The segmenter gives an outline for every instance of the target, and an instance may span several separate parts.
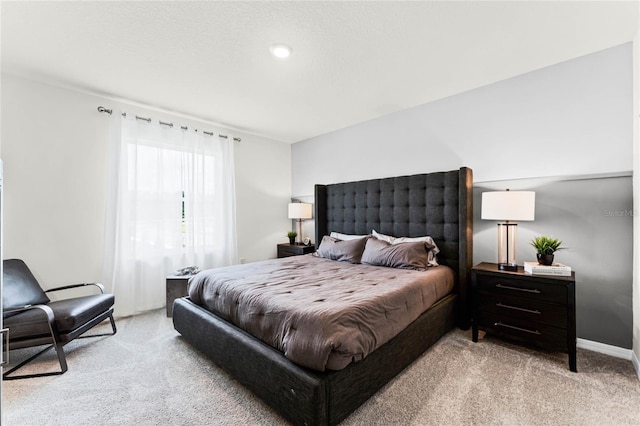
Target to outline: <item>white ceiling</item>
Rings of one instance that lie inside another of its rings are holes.
[[[292,143],[633,40],[639,26],[638,2],[545,1],[333,2],[113,2],[15,2],[1,1],[2,71],[71,86],[182,113],[254,134]],[[293,47],[293,55],[285,61],[270,56],[269,45],[282,42]]]

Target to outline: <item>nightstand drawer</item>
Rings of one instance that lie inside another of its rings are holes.
[[[502,294],[497,294],[478,292],[477,309],[481,312],[485,312],[501,316],[506,316],[530,322],[537,322],[561,328],[567,328],[567,313],[566,306],[550,303],[532,298],[518,297]]]
[[[478,325],[487,331],[498,336],[537,346],[552,350],[561,350],[566,351],[567,347],[567,331],[561,328],[555,327],[545,324],[518,319],[510,316],[501,315],[491,312],[483,312],[478,315]]]
[[[301,254],[301,251],[294,247],[283,246],[279,246],[278,249],[278,257],[284,257],[295,256]]]
[[[315,252],[315,248],[312,244],[308,246],[304,245],[293,244],[295,245],[287,244],[277,244],[277,257],[281,258],[312,253]]]
[[[502,277],[486,275],[477,276],[477,290],[480,292],[486,292],[498,295],[503,295],[528,298],[549,301],[559,304],[567,304],[567,290],[565,285],[556,285],[533,278],[522,279],[512,276],[508,276]]]

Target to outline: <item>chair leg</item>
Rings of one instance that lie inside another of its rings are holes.
[[[115,335],[117,332],[117,330],[114,318],[112,313],[109,317],[110,323],[111,323],[112,331],[111,333],[103,333],[97,334],[83,335],[76,337],[79,339],[85,338],[100,337],[104,336]]]
[[[2,378],[5,380],[13,380],[27,378],[39,377],[56,375],[60,375],[67,371],[67,366],[66,359],[63,348],[64,344],[61,340],[54,319],[54,314],[50,307],[45,305],[35,305],[30,308],[42,310],[41,311],[46,315],[51,337],[52,344],[43,350],[4,373]],[[19,369],[44,353],[50,348],[54,348],[56,351],[61,370],[56,372],[42,373],[14,376],[9,375]]]
[[[113,334],[114,336],[117,332],[117,330],[114,318],[113,319],[113,314],[109,317],[113,332]]]
[[[33,356],[22,362],[5,372],[2,376],[3,380],[14,380],[28,378],[51,376],[56,375],[60,375],[67,371],[67,366],[66,359],[63,348],[63,344],[57,343],[48,346],[44,349]],[[60,365],[61,371],[42,373],[23,375],[17,375],[11,376],[11,374],[21,368],[47,351],[52,348],[55,348]]]
[[[63,347],[67,342],[63,343],[59,341],[57,330],[52,322],[50,322],[50,328],[52,339],[54,343],[48,346],[41,351],[2,374],[3,380],[12,380],[47,376],[60,375],[64,373],[68,370],[65,353]],[[51,348],[55,349],[60,366],[61,371],[15,376],[11,376],[11,374],[38,357]],[[91,335],[85,335],[79,336],[76,338],[84,338],[97,337],[111,335],[116,335],[117,329],[112,313],[109,317],[112,329],[112,333],[107,333]]]
[[[67,366],[66,357],[63,348],[64,344],[58,342],[56,343],[55,343],[54,347],[56,351],[59,362],[61,368],[61,372],[58,374],[62,374],[67,371],[68,367]]]

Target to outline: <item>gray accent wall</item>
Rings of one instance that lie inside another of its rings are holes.
[[[558,260],[571,266],[577,271],[577,307],[578,337],[627,349],[632,348],[632,224],[633,82],[632,47],[629,43],[542,69],[294,144],[292,148],[292,197],[310,201],[314,183],[330,183],[454,169],[465,165],[474,170],[475,217],[474,222],[474,262],[496,261],[496,222],[480,220],[481,191],[500,189],[529,189],[537,192],[536,221],[519,223],[519,261],[534,259],[535,253],[526,243],[535,235],[550,234],[564,240],[569,249],[558,254]],[[306,230],[313,230],[313,221],[306,221]]]
[[[481,192],[509,189],[514,190],[531,190],[536,192],[536,205],[535,222],[518,222],[517,257],[519,265],[524,261],[535,261],[535,250],[527,243],[540,234],[550,235],[562,240],[567,249],[558,251],[555,256],[555,261],[569,265],[576,271],[576,316],[578,337],[627,349],[632,348],[632,340],[633,224],[632,176],[628,174],[621,176],[586,176],[574,178],[532,179],[478,183],[474,185],[474,263],[485,261],[497,262],[497,221],[481,220]]]

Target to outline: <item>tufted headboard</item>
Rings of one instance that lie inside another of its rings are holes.
[[[429,235],[434,239],[441,251],[437,258],[439,263],[451,267],[457,274],[457,290],[460,297],[460,327],[468,328],[470,304],[468,294],[472,256],[473,237],[472,226],[473,213],[472,182],[472,170],[464,167],[458,170],[326,185],[315,185],[315,222],[316,244],[320,243],[323,236],[335,231],[347,234],[370,234],[374,229],[382,234],[413,237]]]

